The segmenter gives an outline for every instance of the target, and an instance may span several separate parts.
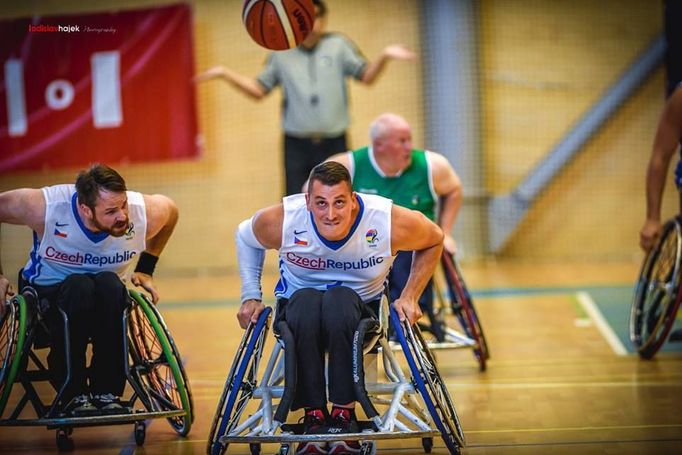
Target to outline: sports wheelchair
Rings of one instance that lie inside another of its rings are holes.
[[[120,413],[77,416],[66,415],[60,408],[59,400],[70,379],[70,366],[67,361],[66,380],[61,387],[44,387],[38,383],[50,382],[49,372],[37,349],[47,347],[48,334],[42,316],[47,309],[33,288],[25,286],[21,292],[6,303],[0,322],[0,418],[6,409],[8,416],[0,421],[0,426],[44,426],[48,429],[56,429],[56,442],[59,450],[73,450],[74,443],[70,436],[76,427],[112,425],[133,423],[136,445],[143,445],[146,433],[147,419],[166,418],[174,430],[181,436],[188,435],[194,418],[191,393],[177,348],[159,312],[144,295],[129,289],[130,304],[123,314],[124,336],[124,357],[126,376],[132,390],[131,397],[122,401],[123,409]],[[23,386],[23,394],[18,400],[9,400],[13,387],[17,383]],[[61,310],[65,331],[65,352],[69,353],[68,318]],[[37,391],[49,390],[53,400],[44,402]],[[21,417],[31,412],[24,410],[30,402],[36,417]],[[13,409],[6,405],[17,402]],[[142,408],[135,408],[138,401]]]
[[[486,371],[486,362],[490,357],[488,345],[470,293],[466,285],[460,268],[453,255],[443,252],[440,265],[433,278],[434,304],[432,313],[428,315],[428,323],[422,320],[418,322],[419,327],[431,350],[468,348],[473,350],[474,355],[478,362],[480,371]],[[453,315],[463,332],[458,331],[452,324],[448,324],[449,315]],[[399,349],[399,345],[393,344],[395,348]]]
[[[280,444],[279,455],[286,455],[294,452],[293,444],[305,441],[359,440],[362,454],[376,454],[375,440],[410,438],[421,438],[425,452],[431,452],[434,437],[441,436],[449,452],[457,455],[465,443],[464,434],[448,391],[438,371],[432,355],[418,326],[401,323],[395,310],[391,308],[389,313],[388,299],[384,297],[381,302],[378,320],[372,318],[362,319],[354,334],[353,353],[353,375],[356,398],[368,420],[359,422],[360,433],[347,434],[302,434],[304,425],[286,423],[294,394],[296,379],[296,362],[294,346],[293,336],[285,322],[278,322],[279,336],[275,341],[263,373],[259,377],[259,365],[264,352],[270,324],[271,308],[267,307],[260,315],[257,322],[247,327],[232,364],[209,433],[207,451],[209,455],[223,454],[231,443],[249,443],[251,454],[259,454],[263,443]],[[394,327],[407,365],[405,374],[388,342],[387,331],[389,317]],[[378,382],[378,357],[383,360],[383,372],[388,381]]]
[[[682,261],[682,214],[664,223],[662,234],[654,247],[646,256],[636,284],[629,322],[629,333],[631,342],[643,359],[652,359],[668,338],[675,321],[682,297],[680,286],[682,275],[680,268]],[[671,336],[669,341],[680,341]]]

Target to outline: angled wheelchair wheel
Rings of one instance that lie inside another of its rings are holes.
[[[400,322],[397,312],[392,306],[390,312],[391,321],[396,330],[396,335],[401,346],[413,377],[413,383],[421,396],[448,450],[453,454],[459,454],[461,449],[465,444],[464,434],[452,400],[439,372],[433,357],[417,325],[411,326]]]
[[[662,234],[657,243],[647,256],[642,267],[635,290],[631,311],[629,327],[631,341],[641,357],[645,359],[650,359],[656,354],[666,340],[674,323],[682,295],[680,291],[680,265],[682,261],[682,228],[679,218],[669,220],[664,226]]]
[[[18,372],[24,347],[27,322],[27,305],[23,295],[17,295],[7,302],[4,309],[3,314],[0,318],[0,418],[5,408],[15,380]]]
[[[142,294],[130,289],[130,295],[136,303],[131,308],[128,320],[131,355],[135,361],[141,363],[141,367],[137,370],[148,394],[142,394],[140,398],[148,409],[158,411],[185,410],[186,414],[168,418],[169,423],[179,435],[186,436],[189,432],[194,418],[192,399],[188,381],[182,364],[180,355],[166,326],[156,307],[152,304]]]
[[[475,341],[474,354],[479,363],[479,367],[482,372],[486,369],[486,362],[490,356],[489,350],[480,320],[473,304],[473,301],[464,281],[460,270],[453,256],[444,252],[441,260],[448,288],[452,310],[462,327],[467,336]]]
[[[232,363],[209,433],[207,448],[207,455],[221,455],[227,450],[227,444],[221,443],[220,438],[228,434],[238,426],[241,417],[257,385],[258,366],[263,352],[269,326],[268,322],[272,309],[267,306],[260,315],[256,324],[249,324],[243,336]]]

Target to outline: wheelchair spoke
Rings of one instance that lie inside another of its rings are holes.
[[[679,306],[680,278],[680,270],[682,251],[682,229],[679,219],[674,219],[665,223],[661,237],[656,245],[645,258],[635,290],[630,317],[629,331],[631,340],[642,358],[652,358],[663,344],[672,327]]]
[[[132,357],[140,363],[135,368],[138,377],[144,384],[150,397],[142,400],[146,406],[160,410],[187,410],[187,415],[169,417],[168,420],[175,431],[182,435],[187,435],[191,426],[192,417],[191,410],[192,406],[190,393],[184,374],[178,353],[158,311],[146,301],[138,297],[134,299],[139,303],[131,309],[129,317],[130,337],[134,348]]]
[[[27,306],[23,295],[17,295],[10,300],[4,310],[4,314],[0,323],[0,337],[2,340],[2,348],[0,362],[0,415],[1,417],[9,398],[16,375],[18,374],[19,366],[24,349],[24,340],[27,327]]]

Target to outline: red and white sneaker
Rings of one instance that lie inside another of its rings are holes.
[[[328,454],[327,449],[327,442],[304,442],[299,444],[298,444],[295,455],[324,455]]]
[[[339,433],[355,433],[359,432],[357,421],[354,410],[352,409],[334,406],[331,415],[331,428],[337,428]],[[361,452],[361,446],[359,442],[354,440],[339,441],[330,442],[328,455],[356,454]]]
[[[330,443],[330,447],[327,455],[355,454],[361,453],[361,444],[357,441],[336,441]]]
[[[324,433],[326,429],[325,426],[326,421],[324,411],[321,409],[306,409],[303,419],[304,425],[304,434],[317,434]],[[313,441],[299,443],[296,449],[295,455],[327,455],[327,442],[311,442]]]

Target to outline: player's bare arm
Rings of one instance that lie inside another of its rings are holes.
[[[647,211],[645,223],[640,231],[640,246],[646,251],[650,251],[662,229],[661,222],[661,204],[667,173],[671,159],[678,147],[680,138],[682,138],[682,88],[677,88],[668,101],[660,118],[655,138],[651,157],[647,168],[646,187]]]
[[[143,195],[145,203],[146,217],[147,218],[146,243],[145,253],[157,259],[163,250],[177,223],[179,214],[178,209],[173,200],[166,196],[165,195]],[[131,281],[135,286],[139,286],[148,291],[151,295],[153,303],[159,303],[160,297],[152,278],[152,275],[139,271],[134,271]]]
[[[432,165],[432,173],[435,193],[439,196],[443,198],[442,205],[439,216],[439,224],[442,229],[445,236],[444,245],[447,252],[454,254],[456,251],[456,244],[451,235],[457,215],[461,207],[463,198],[462,185],[461,180],[445,157],[437,153],[430,152],[429,155]]]
[[[36,232],[38,237],[42,237],[44,230],[44,221],[46,206],[42,190],[25,188],[8,191],[0,194],[0,225],[3,223],[27,226]],[[4,276],[0,257],[0,304],[8,297],[14,295],[10,280]]]
[[[402,320],[408,320],[412,325],[420,318],[422,313],[418,304],[418,299],[434,272],[443,250],[443,233],[439,226],[432,222],[419,212],[394,205],[392,209],[392,222],[391,245],[394,255],[398,251],[414,251],[413,259],[409,277],[400,297],[393,304]]]

